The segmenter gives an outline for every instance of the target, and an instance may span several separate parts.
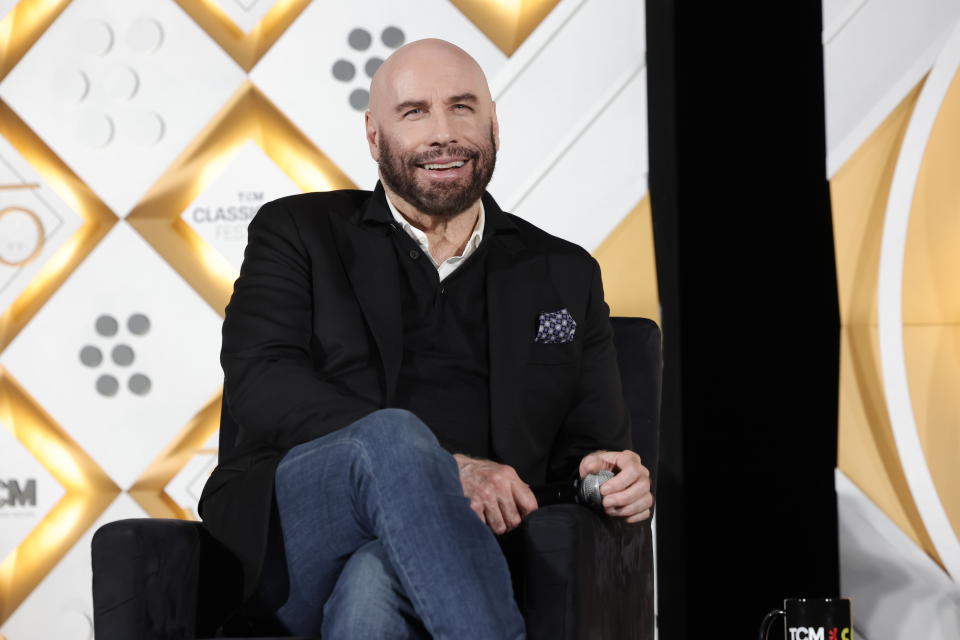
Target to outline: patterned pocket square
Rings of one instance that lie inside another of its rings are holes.
[[[573,342],[576,330],[576,322],[566,308],[553,312],[540,312],[538,329],[534,342],[552,344]]]

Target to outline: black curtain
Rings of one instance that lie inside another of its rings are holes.
[[[665,347],[664,393],[657,523],[660,639],[753,638],[764,613],[788,597],[838,596],[839,582],[835,490],[840,327],[828,185],[825,167],[825,134],[820,2],[742,4],[647,0],[650,184]]]

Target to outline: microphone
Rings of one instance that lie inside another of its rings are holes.
[[[599,472],[589,474],[583,479],[577,478],[571,481],[554,483],[531,487],[539,506],[543,506],[555,504],[579,504],[603,513],[602,497],[600,493],[600,486],[615,475],[612,471],[604,470]]]

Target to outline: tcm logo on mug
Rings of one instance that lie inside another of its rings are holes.
[[[852,640],[852,635],[849,627],[834,627],[828,630],[823,627],[788,627],[789,640]]]

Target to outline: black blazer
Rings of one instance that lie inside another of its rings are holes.
[[[261,573],[273,504],[274,471],[285,452],[297,444],[331,433],[378,409],[391,406],[402,357],[402,329],[397,262],[388,224],[392,219],[381,183],[372,191],[344,190],[288,196],[263,205],[250,223],[244,259],[223,323],[221,359],[224,381],[219,462],[203,489],[199,509],[207,529],[239,557],[244,569],[244,598],[253,594]],[[599,265],[583,248],[550,235],[500,208],[488,193],[483,194],[486,222],[490,226],[487,271],[492,458],[514,467],[525,482],[532,484],[573,477],[584,454],[597,449],[623,450],[631,445],[629,418],[624,406],[608,310],[603,295]],[[539,314],[566,308],[578,324],[573,342],[562,344],[535,344]],[[362,388],[349,388],[331,373],[350,366],[367,368]]]

